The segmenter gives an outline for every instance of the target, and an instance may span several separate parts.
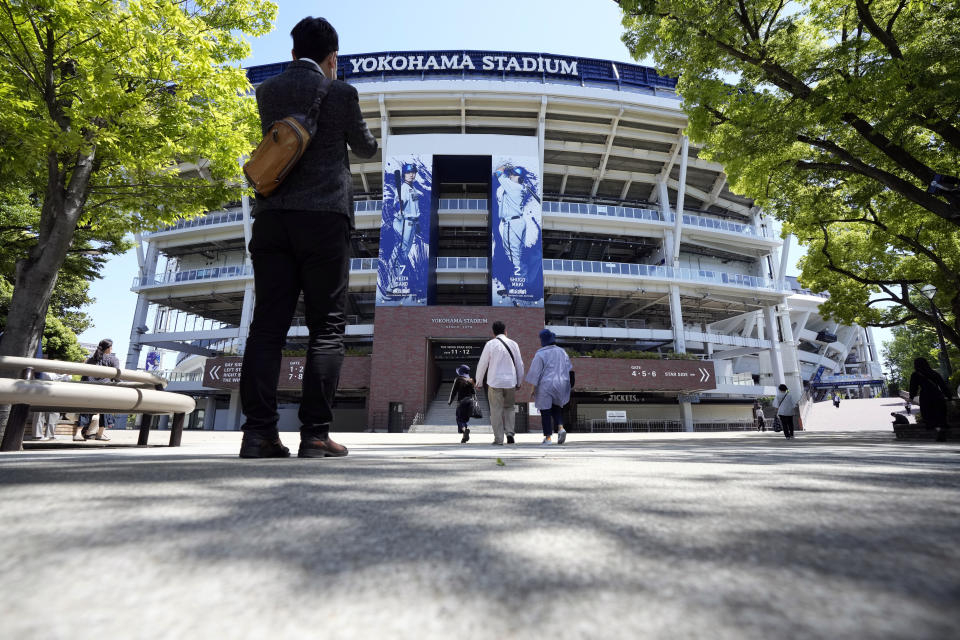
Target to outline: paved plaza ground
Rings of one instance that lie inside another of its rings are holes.
[[[810,432],[790,442],[773,433],[573,435],[565,447],[540,448],[537,434],[523,434],[517,447],[492,447],[486,439],[464,446],[435,434],[342,434],[351,456],[334,460],[239,460],[237,433],[186,432],[180,449],[119,447],[50,448],[0,455],[1,577],[0,638],[693,638],[960,638],[960,445],[896,442],[890,432]],[[136,441],[132,432],[113,432],[113,445]],[[153,433],[150,441],[161,444],[167,434]]]

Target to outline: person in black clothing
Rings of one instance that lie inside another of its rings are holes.
[[[911,400],[919,394],[919,404],[920,412],[927,429],[937,429],[937,441],[945,441],[947,429],[946,419],[947,415],[946,400],[951,397],[950,389],[940,374],[932,368],[926,358],[921,357],[914,360],[914,369],[909,382],[909,395]]]
[[[470,430],[467,423],[472,416],[474,403],[476,402],[476,388],[475,381],[469,377],[470,369],[469,365],[463,364],[458,367],[456,371],[457,377],[454,382],[448,401],[448,406],[453,403],[454,396],[458,401],[456,412],[456,419],[459,433],[463,434],[461,443],[469,442]]]
[[[343,342],[353,211],[352,181],[347,146],[360,158],[371,158],[379,147],[364,122],[355,88],[337,79],[338,36],[332,25],[323,18],[304,17],[292,30],[294,60],[283,72],[264,81],[255,92],[264,135],[273,122],[298,113],[307,113],[323,84],[329,88],[319,110],[317,130],[300,160],[270,197],[256,196],[250,252],[253,265],[256,302],[243,359],[240,386],[241,403],[245,419],[240,458],[290,457],[289,450],[281,443],[278,432],[277,387],[283,346],[302,292],[309,335],[299,414],[301,424],[299,457],[312,458],[347,455],[347,448],[330,439],[332,408],[344,354]]]
[[[74,426],[73,440],[84,440],[93,438],[103,441],[110,441],[104,434],[104,430],[109,427],[113,427],[115,423],[114,414],[100,414],[99,430],[94,434],[88,432],[92,422],[92,414],[78,414],[78,419]],[[113,341],[108,338],[100,341],[97,348],[85,362],[87,364],[110,367],[120,369],[119,359],[112,352]],[[83,376],[81,381],[106,382],[110,378],[90,378]]]

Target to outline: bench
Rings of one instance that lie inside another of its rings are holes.
[[[18,451],[22,448],[23,434],[27,417],[30,412],[111,413],[174,414],[169,446],[180,446],[185,415],[196,409],[195,399],[185,395],[164,391],[168,381],[149,372],[102,366],[43,359],[0,356],[0,371],[19,371],[20,378],[0,378],[0,405],[12,405],[2,442],[0,451]],[[39,380],[34,378],[35,372],[42,372],[103,378],[108,382],[84,382]],[[149,423],[144,423],[139,430],[138,446],[148,445]]]
[[[937,431],[932,428],[928,428],[924,421],[918,405],[913,404],[916,423],[905,424],[894,421],[893,428],[896,439],[905,440],[934,440],[937,436]],[[947,427],[945,436],[947,441],[955,441],[960,440],[960,401],[952,399],[947,401]]]

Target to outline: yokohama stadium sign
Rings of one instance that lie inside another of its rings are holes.
[[[560,57],[548,57],[538,54],[510,54],[500,55],[488,53],[454,52],[420,52],[414,53],[378,54],[362,56],[351,56],[346,59],[345,71],[347,76],[369,73],[455,71],[546,74],[578,77],[578,60]]]
[[[660,76],[653,68],[627,63],[581,57],[532,52],[487,51],[479,50],[422,50],[418,51],[394,51],[338,55],[338,78],[347,82],[428,79],[473,79],[537,81],[548,83],[575,84],[605,88],[635,90],[676,98],[676,79]],[[246,68],[248,79],[255,86],[269,78],[283,72],[290,63],[286,61]]]

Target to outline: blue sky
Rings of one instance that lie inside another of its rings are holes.
[[[630,62],[632,58],[620,39],[621,29],[619,7],[611,0],[526,0],[514,3],[499,2],[484,4],[462,0],[421,0],[415,3],[375,0],[329,3],[281,0],[275,29],[263,37],[251,40],[251,55],[241,62],[246,66],[274,63],[290,59],[291,40],[288,33],[303,16],[324,16],[335,26],[339,35],[341,54],[368,53],[390,50],[466,49],[541,52]],[[109,261],[104,278],[93,283],[90,294],[97,300],[88,310],[95,326],[80,336],[82,342],[95,343],[106,336],[112,338],[122,363],[126,356],[136,299],[130,288],[137,271],[136,252],[132,251]],[[790,250],[791,263],[795,263],[801,252],[795,245]],[[790,268],[787,274],[796,276],[796,268]]]

